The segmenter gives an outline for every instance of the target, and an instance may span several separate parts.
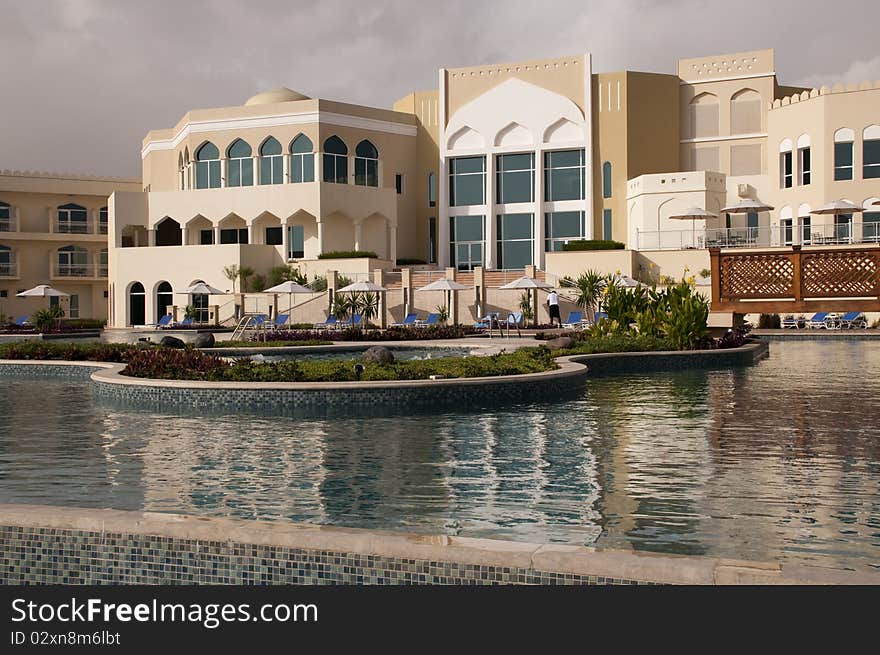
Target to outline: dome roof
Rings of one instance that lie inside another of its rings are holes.
[[[309,97],[285,87],[279,87],[269,91],[262,92],[251,97],[245,102],[245,106],[268,104],[304,100],[309,99]]]

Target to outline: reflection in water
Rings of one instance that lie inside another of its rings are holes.
[[[873,343],[773,343],[769,359],[752,368],[595,378],[575,399],[505,407],[414,413],[332,414],[324,416],[187,415],[176,410],[137,410],[94,400],[87,382],[11,378],[0,395],[0,501],[168,511],[539,541],[558,541],[610,547],[752,559],[781,559],[817,565],[869,569],[880,569],[880,432],[872,409],[880,391],[880,348]]]

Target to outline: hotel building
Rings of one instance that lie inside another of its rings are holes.
[[[177,294],[198,280],[231,292],[211,299],[211,321],[227,321],[242,307],[222,269],[234,264],[264,275],[274,266],[292,264],[311,277],[334,270],[349,277],[378,278],[389,290],[383,314],[387,320],[401,320],[403,310],[422,309],[411,292],[434,274],[455,276],[476,288],[459,294],[455,315],[465,322],[490,306],[514,310],[517,295],[489,291],[528,266],[551,281],[592,268],[649,280],[709,268],[708,247],[767,248],[877,242],[880,236],[880,143],[880,82],[812,90],[778,83],[772,49],[680,60],[676,73],[594,72],[590,54],[439,71],[437,89],[415,92],[395,102],[390,110],[315,99],[284,87],[254,96],[241,106],[188,111],[175,126],[149,132],[142,143],[143,177],[138,183],[117,183],[107,204],[110,326],[119,327],[155,323],[164,313],[188,304],[208,301]],[[566,241],[609,238],[626,244],[624,251],[562,252]],[[844,198],[866,209],[851,216],[816,216],[811,210]],[[319,298],[299,300],[302,321],[322,320],[328,304]],[[771,211],[737,214],[719,211],[744,199],[753,199],[775,208]],[[691,206],[716,212],[718,219],[688,221],[672,218]],[[370,259],[317,259],[323,253],[354,250],[375,252]],[[102,204],[81,204],[99,218]],[[89,314],[103,315],[92,297]]]

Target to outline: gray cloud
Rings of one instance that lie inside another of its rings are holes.
[[[132,176],[140,173],[139,145],[147,130],[171,126],[190,108],[237,105],[258,91],[284,84],[312,96],[385,107],[412,90],[436,87],[438,69],[591,51],[596,71],[628,69],[673,73],[678,58],[771,47],[776,49],[777,70],[781,83],[815,85],[880,78],[880,58],[876,50],[876,27],[880,20],[880,4],[872,1],[839,0],[833,4],[790,0],[723,2],[688,0],[502,0],[423,2],[397,0],[296,2],[289,0],[153,0],[148,3],[117,0],[0,0],[0,168],[29,168]]]

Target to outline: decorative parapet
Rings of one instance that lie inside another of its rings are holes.
[[[858,83],[852,83],[845,85],[837,84],[832,87],[824,86],[788,96],[776,99],[772,103],[768,103],[768,109],[771,110],[787,106],[822,96],[844,93],[848,93],[880,89],[880,80],[875,82],[865,81]]]
[[[54,172],[23,170],[1,169],[0,176],[54,179],[83,180],[81,181],[105,181],[134,183],[141,184],[140,178],[133,178],[102,175],[70,173],[66,172]]]

